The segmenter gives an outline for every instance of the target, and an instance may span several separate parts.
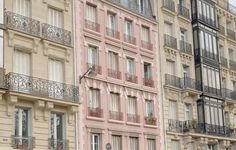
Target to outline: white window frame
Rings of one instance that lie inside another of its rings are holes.
[[[100,150],[101,146],[101,134],[97,133],[91,133],[91,150]],[[98,143],[95,142],[95,137],[98,138]]]

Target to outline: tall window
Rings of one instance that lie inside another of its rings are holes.
[[[156,150],[156,148],[155,139],[147,139],[147,143],[148,149],[146,150]]]
[[[152,100],[145,100],[145,107],[146,113],[146,117],[154,117],[154,105]]]
[[[128,97],[128,114],[134,115],[137,114],[137,101],[135,97]]]
[[[101,150],[100,141],[101,143],[100,134],[94,133],[93,133],[91,135],[91,150]]]
[[[183,65],[183,76],[186,78],[190,77],[190,67],[186,65]]]
[[[18,14],[28,17],[30,17],[30,6],[31,8],[30,0],[13,0],[13,11]]]
[[[179,141],[175,140],[171,140],[171,145],[172,149],[170,150],[180,150],[180,145]]]
[[[116,30],[116,18],[115,14],[111,13],[108,12],[107,17],[107,27],[112,30]]]
[[[167,61],[167,73],[171,75],[175,75],[175,62],[167,60],[166,63]]]
[[[31,135],[29,133],[30,127],[29,119],[30,121],[29,110],[27,109],[19,108],[15,108],[15,114],[14,118],[15,122],[15,126],[14,135],[17,137],[27,137]]]
[[[192,120],[192,114],[193,116],[192,111],[192,105],[190,104],[185,103],[185,119],[186,121],[191,120]]]
[[[129,150],[139,150],[139,145],[138,138],[136,137],[130,137],[129,140]]]
[[[170,100],[169,103],[169,112],[168,110],[169,114],[169,119],[176,120],[177,118],[177,102],[175,101]]]
[[[144,66],[144,77],[145,79],[149,79],[152,78],[151,64],[150,63],[146,63],[145,61]]]
[[[52,8],[49,7],[48,10],[48,23],[53,26],[55,26],[61,28],[63,27],[63,15],[62,11]]]
[[[92,108],[99,108],[100,106],[100,91],[97,89],[90,88],[89,93],[89,107]]]
[[[207,148],[208,146],[208,150],[217,150],[217,144],[208,144]]]
[[[94,65],[98,65],[99,63],[99,59],[98,48],[93,46],[88,46],[88,63]]]
[[[114,93],[110,93],[110,111],[115,112],[119,112],[120,110],[120,105],[119,94]]]
[[[180,29],[180,37],[181,41],[187,41],[187,31],[183,29]]]
[[[209,87],[215,88],[216,89],[220,89],[220,79],[219,70],[205,65],[203,67],[203,82],[204,86]]]
[[[164,30],[165,32],[164,33],[170,36],[172,36],[172,24],[166,23],[164,23]]]
[[[118,54],[114,52],[109,51],[108,55],[109,57],[109,69],[116,71],[120,70],[118,68],[119,65],[118,64]]]
[[[97,22],[96,17],[97,17],[96,12],[96,7],[92,5],[87,4],[86,11],[86,18],[87,20],[92,22],[95,23]]]
[[[22,74],[30,76],[31,72],[31,63],[30,54],[28,53],[22,52],[18,50],[15,50],[14,53],[14,60],[13,71],[16,73]]]
[[[128,20],[125,20],[125,35],[129,37],[133,35],[133,28],[132,21]]]
[[[63,83],[64,77],[64,75],[63,62],[62,62],[58,60],[53,59],[49,59],[49,71],[48,69],[49,75],[49,80],[56,81],[62,83]]]
[[[133,58],[128,57],[127,60],[127,66],[126,70],[127,68],[127,73],[132,74],[130,75],[135,75],[135,63]]]
[[[122,147],[121,136],[116,135],[112,135],[112,150],[122,150]]]
[[[215,22],[216,18],[215,14],[215,10],[214,6],[211,6],[213,5],[207,3],[204,1],[199,0],[198,3],[198,14],[199,18],[205,21],[207,21],[207,23],[212,24],[212,21],[213,23]],[[213,24],[213,26],[214,25],[216,24]],[[205,19],[203,18],[207,18]]]
[[[53,148],[58,148],[58,147],[62,148],[65,147],[64,143],[61,141],[64,139],[64,135],[63,130],[65,127],[64,128],[63,114],[55,113],[51,113],[50,122],[50,133],[51,145],[49,145]],[[60,147],[59,145],[60,143]]]
[[[150,40],[150,32],[148,27],[142,26],[142,30],[141,34],[142,32],[141,38],[142,36],[142,41],[147,42],[151,41]]]
[[[3,41],[4,37],[3,30],[0,30],[0,67],[4,68],[3,67],[3,58],[4,46],[4,42]],[[0,23],[1,25],[1,21]],[[1,19],[0,18],[0,20],[1,20]]]

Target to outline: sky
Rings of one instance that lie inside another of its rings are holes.
[[[230,0],[228,1],[236,7],[236,0]]]

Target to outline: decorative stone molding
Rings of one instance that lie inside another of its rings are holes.
[[[41,100],[38,100],[34,102],[34,116],[35,120],[38,120],[38,112],[41,112],[45,106],[45,102]]]
[[[178,101],[181,97],[181,93],[170,89],[167,89],[165,90],[166,94],[166,99],[169,99]]]
[[[222,68],[221,66],[221,73],[222,77],[227,78],[228,70],[227,68]]]
[[[186,65],[191,65],[192,55],[191,55],[184,53],[180,53],[181,62]]]
[[[54,104],[51,102],[46,102],[45,108],[44,111],[44,120],[47,121],[48,121],[50,115],[49,114],[52,108],[53,109],[54,108]]]
[[[10,31],[8,31],[8,43],[9,47],[13,47],[14,45],[14,39],[15,33]]]
[[[13,115],[14,109],[15,104],[18,102],[18,97],[14,95],[12,95],[9,93],[8,92],[5,96],[7,104],[6,106],[7,108],[7,115],[9,116]]]
[[[177,55],[177,50],[172,49],[165,47],[165,51],[166,59],[173,60],[171,61],[176,61],[177,57],[176,59]]]
[[[74,117],[75,113],[79,112],[78,111],[78,107],[74,106],[72,106],[68,107],[68,111],[67,109],[68,115],[68,123],[71,124],[72,124],[72,121],[74,121]]]
[[[46,56],[48,56],[48,48],[49,44],[47,42],[43,42],[43,54]]]
[[[230,70],[229,74],[230,72],[230,79],[236,81],[236,72],[231,70]]]

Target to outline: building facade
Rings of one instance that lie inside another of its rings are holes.
[[[88,74],[81,81],[80,91],[81,101],[81,108],[78,119],[79,129],[79,149],[94,150],[99,150],[106,149],[107,144],[110,143],[113,150],[127,149],[134,150],[155,150],[160,148],[160,134],[159,111],[158,84],[159,73],[157,70],[159,63],[156,58],[158,49],[157,23],[154,16],[155,14],[153,1],[122,1],[108,0],[104,1],[98,0],[81,0],[76,2],[76,35],[78,36],[75,41],[79,50],[76,55],[78,59],[77,65],[77,76],[84,74],[90,67],[96,76]]]
[[[76,149],[76,122],[75,115],[78,110],[78,89],[75,85],[74,69],[73,26],[73,5],[72,0],[44,0],[40,1],[30,0],[0,0],[0,10],[0,51],[1,69],[0,119],[0,149],[8,150],[17,149],[35,150],[56,149],[64,150],[69,149],[73,150]]]

